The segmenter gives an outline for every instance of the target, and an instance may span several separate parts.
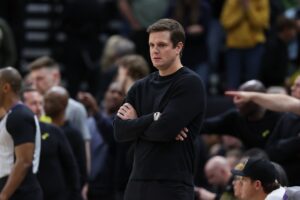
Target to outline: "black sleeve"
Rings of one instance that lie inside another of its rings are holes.
[[[235,127],[234,123],[237,115],[234,110],[230,110],[217,116],[209,118],[204,121],[203,128],[201,129],[201,133],[206,134],[216,134],[221,135],[225,134],[229,135],[236,136],[236,134],[234,128]]]
[[[295,156],[298,156],[300,151],[300,137],[295,135],[295,130],[297,130],[298,129],[293,130],[293,128],[289,129],[288,127],[293,124],[288,124],[288,121],[283,119],[285,118],[283,116],[282,119],[278,122],[271,135],[266,146],[266,151],[272,161],[278,162],[280,163],[286,161],[286,160],[295,159]],[[286,138],[282,138],[283,133],[284,134],[291,134],[291,137]],[[292,131],[293,132],[288,132],[288,131]]]
[[[15,108],[14,108],[8,116],[7,119],[6,127],[8,132],[12,137],[14,142],[14,145],[17,146],[24,143],[35,143],[35,141],[36,127],[33,113],[27,108],[24,106],[19,106]]]
[[[73,199],[76,200],[81,199],[80,196],[80,187],[79,174],[79,170],[74,156],[70,145],[66,137],[63,133],[59,128],[53,127],[53,132],[55,132],[57,136],[58,140],[58,151],[60,162],[62,163],[62,167],[64,171],[64,174],[66,178],[66,185],[67,183],[69,190],[70,188],[70,194],[69,199]]]
[[[115,143],[113,133],[113,124],[111,119],[105,116],[100,112],[99,112],[95,114],[94,117],[97,127],[106,143],[112,144]]]
[[[153,121],[153,113],[150,113],[150,114],[139,117],[137,119],[131,120],[123,120],[120,118],[116,116],[113,124],[114,128],[114,133],[115,139],[119,142],[123,142],[135,140],[146,130]],[[126,102],[130,103],[133,107],[135,107],[135,103],[134,99],[136,98],[135,95],[136,85],[134,85],[130,90],[127,95]]]
[[[161,113],[160,118],[152,123],[142,136],[143,139],[151,141],[157,141],[166,142],[174,140],[181,130],[185,127],[189,128],[188,126],[194,118],[196,118],[199,114],[204,113],[205,109],[205,97],[204,88],[202,82],[199,78],[192,76],[188,76],[182,79],[181,79],[179,84],[173,89],[173,94],[165,107]]]
[[[73,141],[70,141],[74,144],[71,144],[73,152],[77,162],[79,168],[80,178],[80,185],[83,186],[87,181],[87,172],[86,159],[85,148],[85,144],[80,132],[75,129],[72,129],[73,132],[72,137],[69,138]]]

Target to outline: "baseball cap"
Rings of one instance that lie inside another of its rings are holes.
[[[231,171],[233,175],[240,176],[249,177],[254,180],[259,180],[263,183],[272,183],[276,181],[276,172],[275,168],[270,161],[262,159],[258,159],[250,158],[244,162],[244,166],[242,167],[236,168],[232,170]]]

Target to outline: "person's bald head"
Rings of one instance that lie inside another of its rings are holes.
[[[207,162],[205,166],[205,173],[209,183],[216,186],[223,186],[227,184],[231,175],[230,169],[230,165],[229,164],[225,158],[221,156],[215,156],[210,159]]]
[[[237,103],[234,101],[235,104],[241,115],[248,117],[252,116],[256,116],[258,113],[263,112],[264,109],[262,107],[255,103],[251,101],[246,103]],[[245,91],[258,92],[265,93],[266,91],[266,89],[262,82],[261,82],[257,80],[249,80],[241,85],[239,88],[240,91]]]
[[[1,86],[4,86],[6,83],[9,87],[10,91],[11,91],[16,94],[20,94],[19,93],[21,89],[22,83],[22,78],[20,74],[15,68],[11,67],[7,67],[0,70],[0,82]]]
[[[240,91],[245,91],[260,92],[265,93],[266,91],[266,89],[264,85],[261,81],[257,80],[250,80],[242,84],[239,88]]]
[[[66,89],[60,86],[54,86],[47,91],[44,97],[44,107],[46,115],[47,115],[52,118],[54,118],[63,113],[64,113],[68,103],[69,95]]]

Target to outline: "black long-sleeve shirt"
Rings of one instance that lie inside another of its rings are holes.
[[[290,113],[286,113],[280,120],[274,130],[266,146],[266,150],[271,160],[276,162],[282,165],[286,172],[290,183],[290,185],[300,185],[300,175],[299,171],[300,167],[300,135],[299,137],[300,129],[300,116]]]
[[[131,175],[130,180],[164,180],[179,181],[193,186],[194,145],[193,144],[194,135],[199,132],[203,119],[205,108],[205,95],[202,82],[198,76],[190,70],[184,67],[172,74],[167,76],[159,76],[158,72],[154,72],[145,78],[136,82],[129,92],[126,101],[134,107],[139,118],[132,120],[122,120],[116,116],[114,123],[114,130],[115,136],[118,141],[128,141],[132,140],[136,141],[133,168]],[[188,137],[183,141],[176,141],[175,138],[184,127],[188,128]],[[153,120],[153,113],[161,112],[160,118],[156,121]]]
[[[71,147],[77,163],[79,168],[80,178],[80,186],[82,187],[87,181],[87,170],[86,161],[85,146],[84,141],[80,133],[77,129],[73,128],[67,120],[63,126],[61,126],[61,127],[69,142]]]
[[[40,125],[42,141],[41,155],[39,171],[37,175],[40,183],[43,190],[44,199],[47,200],[57,199],[58,200],[77,199],[81,199],[81,195],[79,183],[79,171],[72,151],[69,143],[66,137],[63,133],[59,128],[52,125],[40,122]]]
[[[256,147],[264,149],[268,139],[281,116],[281,113],[271,112],[273,111],[267,111],[261,119],[253,121],[248,120],[245,116],[243,116],[235,109],[231,109],[222,114],[215,117],[209,118],[205,120],[202,128],[201,133],[216,134],[220,134],[218,135],[224,134],[231,135],[240,139],[247,150],[251,148]]]

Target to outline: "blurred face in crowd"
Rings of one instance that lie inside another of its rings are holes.
[[[239,199],[242,199],[242,192],[241,194],[242,186],[242,177],[238,176],[235,176],[235,177],[232,183],[233,184],[234,192],[234,196]]]
[[[296,98],[300,99],[300,76],[298,76],[294,82],[294,83],[291,87],[291,96],[295,97]]]
[[[241,190],[241,199],[250,200],[258,200],[258,195],[262,193],[263,193],[263,189],[261,185],[261,182],[257,180],[253,181],[251,178],[247,177],[242,177],[241,180],[242,185]]]
[[[170,32],[168,31],[161,31],[157,32],[151,32],[149,35],[149,39],[150,55],[153,66],[157,68],[160,71],[164,71],[170,68],[171,67],[176,67],[178,66],[173,66],[175,65],[178,58],[183,47],[183,44],[184,43],[180,42],[175,46],[174,47],[171,41],[170,36]]]
[[[233,101],[240,114],[246,117],[250,117],[256,114],[260,111],[261,107],[253,102],[252,101],[244,103],[242,103],[238,101],[238,97],[234,97]],[[239,91],[251,91],[258,92],[260,87],[259,88],[259,83],[255,80],[250,80],[243,84],[239,87]]]
[[[41,69],[36,69],[30,72],[30,78],[34,87],[43,95],[53,86],[54,86],[56,81],[55,78],[53,71],[49,69],[45,68],[39,68]]]
[[[247,117],[248,116],[254,115],[259,109],[260,107],[256,104],[250,101],[250,102],[245,103],[241,103],[236,101],[236,96],[234,99],[234,103],[236,107],[240,113],[242,115]]]
[[[205,172],[208,182],[213,185],[222,185],[224,182],[224,172],[221,166],[217,166],[219,167],[215,167],[211,168],[213,167],[207,168],[206,166],[205,171]]]
[[[24,104],[30,108],[34,114],[36,114],[39,118],[43,113],[43,98],[41,94],[37,91],[28,91],[23,94],[24,102]]]
[[[291,42],[294,38],[295,40],[296,35],[297,31],[296,33],[296,28],[287,28],[283,31],[282,35],[283,34],[284,41],[287,43]]]
[[[104,101],[105,99],[105,105],[107,109],[110,113],[114,113],[117,112],[117,111],[122,104],[125,96],[123,91],[121,85],[117,83],[112,83],[108,89],[105,95]]]

